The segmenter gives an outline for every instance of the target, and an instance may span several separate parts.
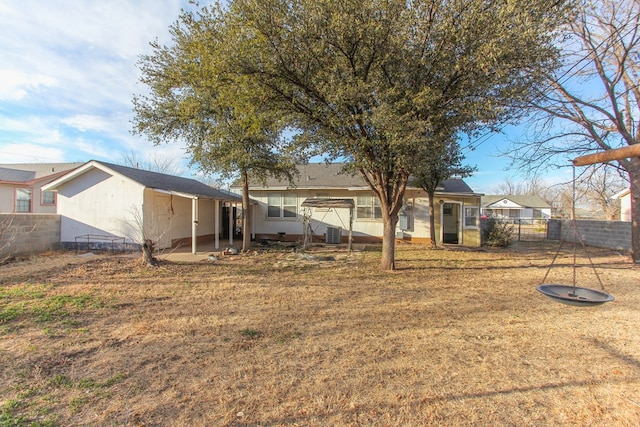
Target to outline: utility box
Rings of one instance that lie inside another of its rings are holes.
[[[333,227],[327,227],[326,236],[326,243],[329,244],[339,244],[341,241],[341,228]]]

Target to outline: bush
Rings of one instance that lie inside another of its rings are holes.
[[[498,222],[495,218],[487,218],[482,235],[482,240],[484,245],[498,247],[507,247],[511,244],[512,238],[513,228],[510,224]]]

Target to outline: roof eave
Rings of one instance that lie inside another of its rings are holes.
[[[228,198],[221,197],[217,197],[210,195],[183,192],[172,190],[167,190],[158,188],[146,187],[153,191],[164,194],[172,195],[185,198],[194,199],[203,199],[218,200],[224,202],[237,202],[241,201],[241,197],[235,197],[231,195],[228,195]]]
[[[57,191],[57,187],[58,187],[82,175],[92,169],[97,169],[109,174],[118,176],[132,183],[143,186],[143,184],[99,162],[100,161],[92,160],[79,167],[63,175],[59,178],[49,183],[41,188],[45,191]]]

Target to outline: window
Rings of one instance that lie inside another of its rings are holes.
[[[356,201],[357,206],[356,209],[356,215],[357,219],[382,219],[382,211],[380,201],[374,196],[365,195],[367,196],[357,196]]]
[[[270,218],[297,218],[297,198],[295,194],[289,193],[282,194],[278,193],[269,194],[268,198],[267,217]]]
[[[465,213],[464,218],[464,224],[465,228],[474,228],[478,226],[479,211],[479,207],[465,207],[464,212]]]
[[[42,194],[42,205],[54,205],[55,203],[55,192],[51,191],[43,191]]]
[[[28,188],[16,188],[16,212],[31,212],[31,198],[32,190]]]

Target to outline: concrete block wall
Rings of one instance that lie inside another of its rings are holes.
[[[631,222],[615,221],[581,220],[577,220],[576,224],[578,231],[586,245],[597,247],[602,247],[626,251],[631,251]],[[567,241],[573,242],[576,238],[571,221],[564,221],[562,224],[562,234]]]
[[[10,256],[25,255],[30,255],[60,248],[60,216],[56,214],[0,214],[0,224],[4,225],[0,230],[0,259]]]

